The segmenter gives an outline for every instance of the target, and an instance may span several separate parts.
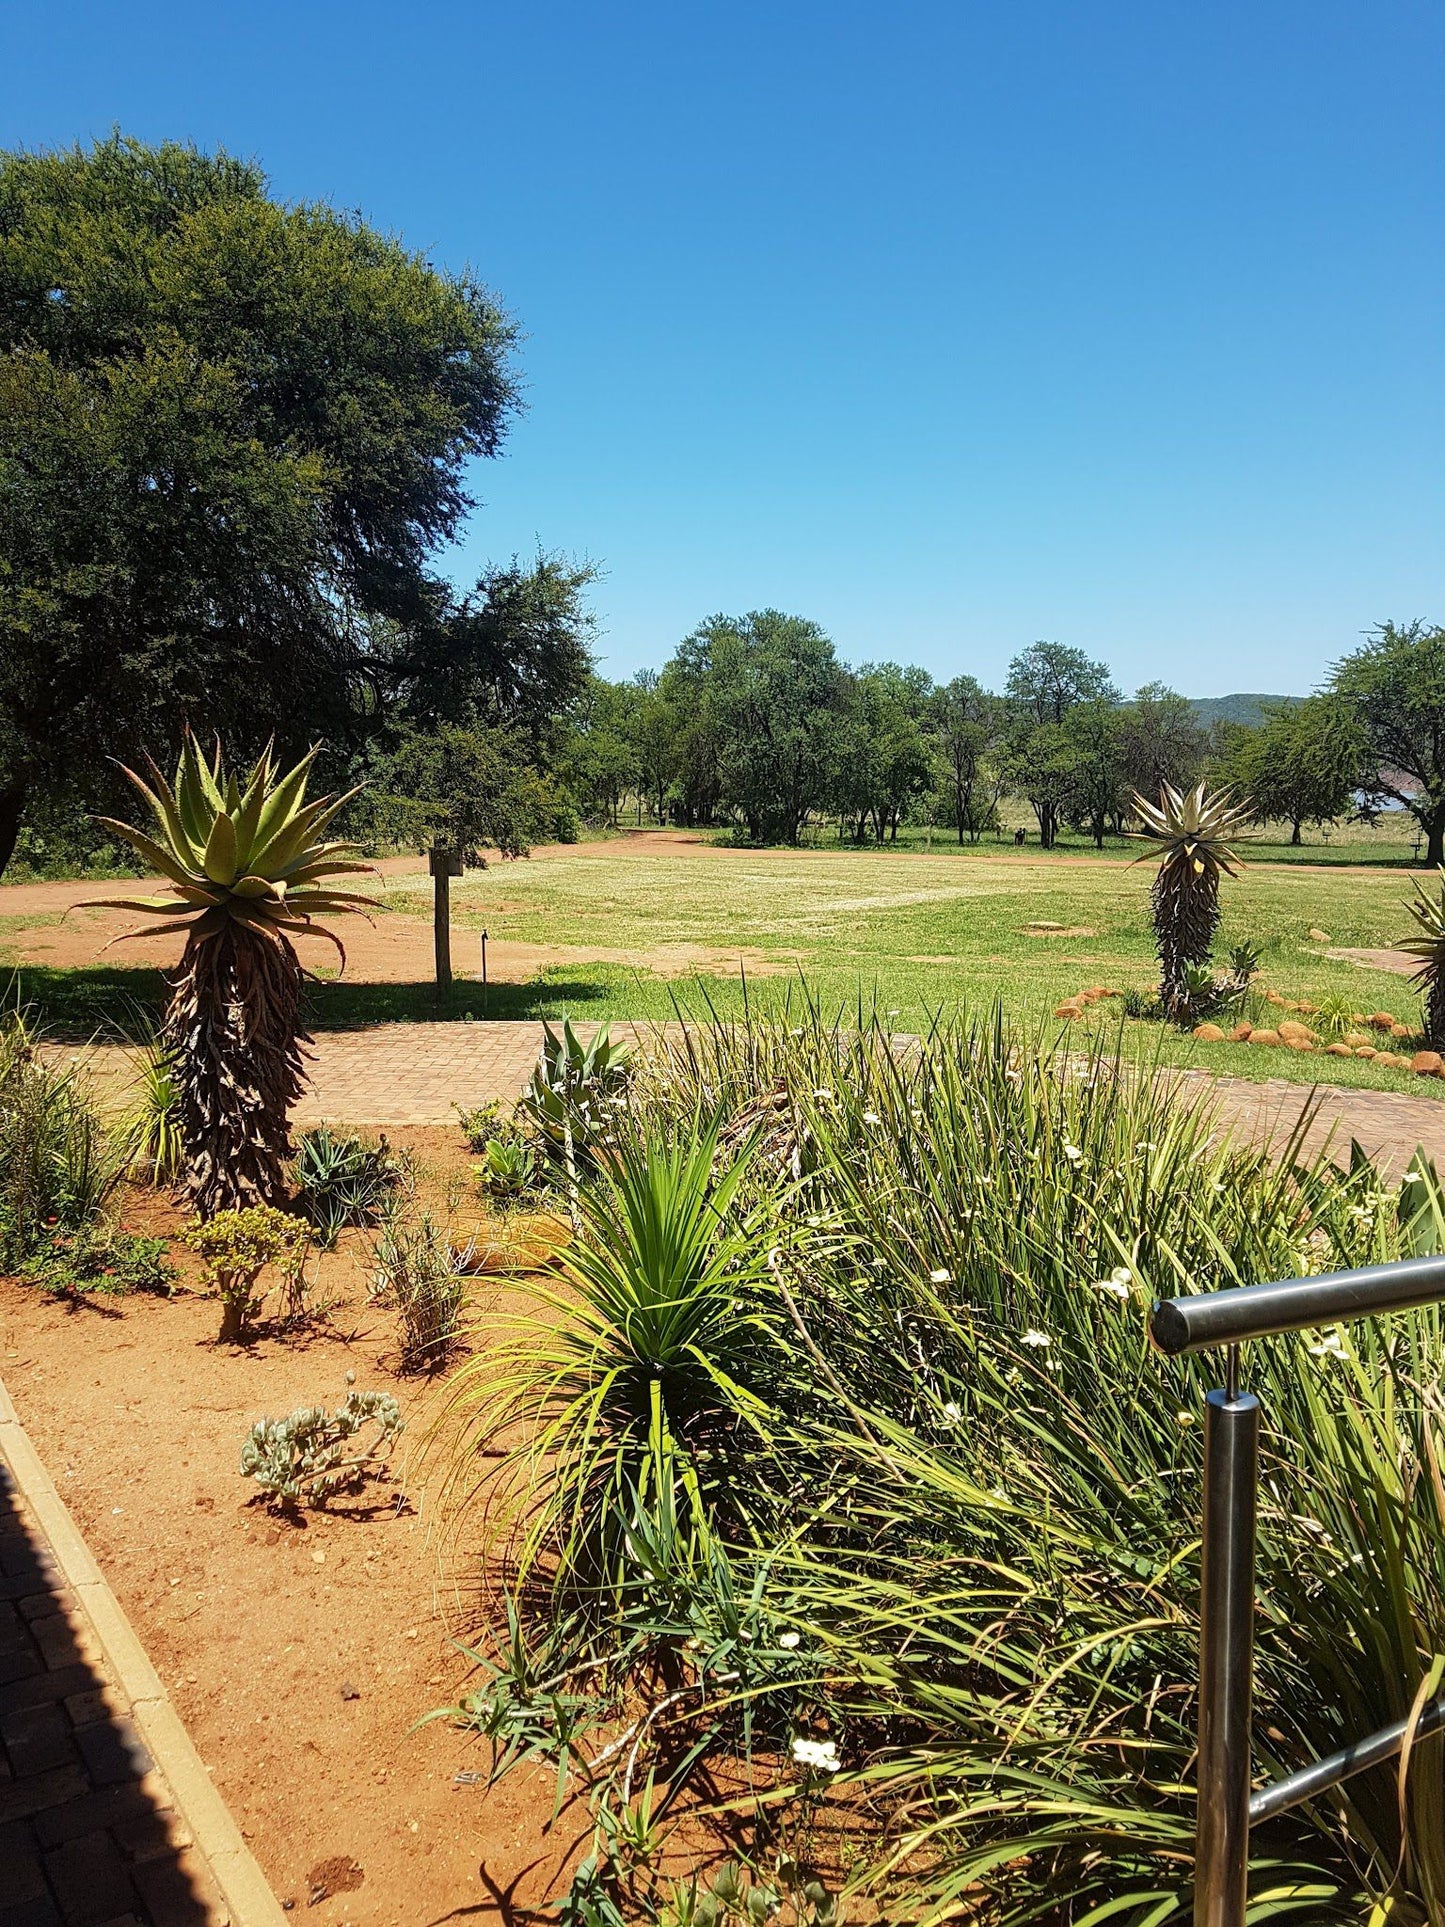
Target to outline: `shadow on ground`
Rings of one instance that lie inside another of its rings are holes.
[[[43,1540],[18,1498],[8,1467],[0,1462],[0,1740],[6,1773],[0,1792],[0,1920],[8,1927],[82,1927],[100,1920],[142,1927],[213,1927],[219,1916],[203,1895],[164,1789],[136,1732],[116,1708],[74,1622],[76,1610]]]
[[[313,1030],[348,1030],[386,1022],[458,1021],[466,1019],[539,1020],[606,999],[615,987],[615,972],[595,976],[549,974],[527,983],[495,983],[485,987],[473,981],[457,980],[443,1002],[432,983],[353,983],[323,979],[308,986],[307,1020]],[[12,975],[3,992],[6,1007],[27,1009],[39,1027],[56,1040],[81,1043],[100,1038],[137,1037],[160,1018],[168,995],[164,974],[151,968],[95,965],[67,970],[34,965]]]

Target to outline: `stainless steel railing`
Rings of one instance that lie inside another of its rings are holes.
[[[1251,1749],[1259,1401],[1239,1386],[1241,1345],[1252,1339],[1381,1315],[1445,1300],[1445,1256],[1433,1256],[1317,1277],[1235,1288],[1158,1302],[1151,1313],[1151,1336],[1158,1349],[1170,1356],[1226,1347],[1226,1386],[1208,1393],[1205,1402],[1200,1662],[1194,1927],[1245,1927],[1250,1827],[1400,1752],[1411,1722],[1403,1719],[1252,1794]],[[1413,1727],[1417,1738],[1445,1728],[1445,1699],[1427,1706]]]

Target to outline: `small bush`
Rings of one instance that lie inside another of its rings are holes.
[[[376,1246],[377,1272],[372,1294],[377,1302],[394,1304],[399,1314],[400,1370],[405,1373],[437,1370],[445,1361],[457,1340],[465,1297],[465,1276],[462,1257],[455,1251],[445,1230],[425,1213],[415,1225],[395,1224],[387,1228]]]
[[[612,1113],[626,1104],[625,1093],[633,1072],[633,1055],[628,1046],[612,1039],[605,1024],[585,1046],[565,1018],[560,1034],[544,1023],[543,1049],[533,1076],[518,1102],[517,1115],[535,1133],[541,1150],[573,1187],[579,1174],[594,1167],[596,1151],[614,1136]]]
[[[148,1178],[158,1184],[167,1184],[179,1177],[183,1150],[174,1054],[162,1038],[152,1037],[140,1046],[138,1063],[139,1079],[135,1097],[123,1125],[121,1135],[127,1176]]]
[[[496,1200],[518,1200],[540,1188],[536,1155],[525,1140],[496,1138],[489,1142],[482,1160],[472,1168],[483,1190]]]
[[[47,1064],[38,1052],[39,1039],[17,1014],[0,1023],[0,1268],[13,1269],[49,1246],[55,1237],[98,1225],[122,1174],[122,1156],[101,1124],[74,1069]]]
[[[176,1276],[176,1267],[168,1260],[166,1239],[104,1229],[58,1234],[19,1267],[20,1278],[72,1302],[89,1293],[112,1295],[137,1290],[166,1291]]]
[[[197,1223],[185,1235],[185,1242],[203,1258],[205,1283],[215,1288],[222,1301],[221,1341],[244,1339],[260,1310],[266,1294],[255,1287],[265,1266],[285,1260],[285,1283],[289,1309],[295,1309],[299,1301],[299,1281],[306,1248],[306,1227],[296,1218],[265,1204],[240,1210],[220,1212],[207,1221]]]
[[[470,1108],[455,1106],[461,1131],[472,1151],[480,1155],[495,1141],[509,1142],[523,1139],[525,1134],[513,1115],[500,1100],[491,1100]]]
[[[298,1142],[294,1174],[301,1204],[314,1227],[323,1248],[330,1249],[343,1227],[374,1224],[405,1177],[404,1161],[393,1151],[383,1133],[374,1145],[357,1135],[339,1136],[324,1125],[304,1134]]]
[[[337,1492],[358,1490],[368,1478],[381,1476],[403,1426],[397,1401],[387,1393],[351,1391],[333,1414],[322,1408],[301,1408],[284,1418],[258,1420],[241,1449],[240,1471],[252,1479],[272,1500],[322,1509]],[[376,1427],[369,1439],[360,1437],[368,1426]]]

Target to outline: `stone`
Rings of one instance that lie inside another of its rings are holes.
[[[1229,1034],[1230,1041],[1238,1043],[1249,1041],[1252,1035],[1252,1027],[1246,1023],[1240,1023],[1233,1028]]]
[[[1310,941],[1329,944],[1332,940],[1330,934],[1317,927],[1311,927],[1307,933]]]
[[[1335,1041],[1325,1046],[1325,1054],[1347,1057],[1353,1057],[1354,1051],[1350,1045],[1339,1041]]]
[[[1367,1024],[1376,1030],[1391,1031],[1397,1020],[1392,1012],[1377,1011],[1367,1018]]]
[[[1445,1060],[1440,1053],[1432,1050],[1422,1050],[1415,1053],[1410,1062],[1411,1071],[1421,1075],[1445,1076]]]
[[[1066,1020],[1076,1019],[1083,1015],[1082,1007],[1075,1001],[1067,1000],[1055,1007],[1053,1014],[1055,1018]]]
[[[1253,1029],[1248,1040],[1252,1045],[1270,1047],[1279,1047],[1283,1041],[1277,1029]]]
[[[1315,1036],[1308,1026],[1297,1019],[1286,1019],[1277,1025],[1280,1037],[1287,1043],[1294,1045],[1302,1043],[1308,1046],[1314,1044]]]
[[[1220,1026],[1207,1022],[1195,1026],[1192,1035],[1197,1039],[1203,1041],[1225,1041],[1227,1035]]]

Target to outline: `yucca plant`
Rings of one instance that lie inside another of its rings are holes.
[[[1187,975],[1189,967],[1207,965],[1219,921],[1218,888],[1221,875],[1235,875],[1238,859],[1227,841],[1253,813],[1250,804],[1234,804],[1228,790],[1209,795],[1203,782],[1187,794],[1165,783],[1156,806],[1137,794],[1132,803],[1146,834],[1161,847],[1137,860],[1144,861],[1157,854],[1160,863],[1151,893],[1157,955],[1161,965],[1160,998],[1167,1016],[1179,1021],[1192,1014]]]
[[[157,819],[155,836],[116,819],[98,819],[166,879],[169,895],[95,900],[92,907],[120,907],[161,919],[147,933],[185,932],[186,939],[163,1031],[175,1065],[186,1191],[202,1217],[284,1198],[291,1143],[288,1116],[303,1084],[305,1043],[301,1012],[303,971],[292,941],[303,934],[325,937],[345,956],[339,938],[314,920],[319,914],[363,910],[375,899],[329,887],[327,878],[369,868],[350,843],[322,841],[324,831],[350,796],[305,799],[315,748],[285,774],[278,771],[268,748],[242,780],[223,770],[219,745],[210,767],[187,734],[173,783],[147,758],[153,783],[124,770]]]
[[[753,1149],[747,1142],[720,1169],[716,1120],[624,1140],[609,1167],[580,1188],[580,1234],[559,1257],[555,1276],[516,1281],[534,1312],[520,1317],[508,1310],[501,1342],[485,1345],[461,1367],[451,1388],[463,1442],[452,1469],[452,1498],[460,1504],[477,1495],[499,1502],[502,1518],[515,1500],[527,1517],[515,1563],[522,1580],[541,1567],[568,1602],[614,1600],[636,1528],[635,1514],[675,1508],[684,1530],[741,1497],[742,1483],[731,1476],[738,1451],[756,1440],[762,1407],[750,1386],[756,1361],[774,1347],[765,1325],[771,1207],[745,1208],[739,1198]]]
[[[1416,899],[1409,907],[1419,932],[1400,940],[1398,947],[1420,962],[1413,980],[1425,993],[1423,1028],[1425,1046],[1438,1051],[1445,1048],[1445,872],[1441,874],[1439,896],[1433,896],[1416,880]]]

